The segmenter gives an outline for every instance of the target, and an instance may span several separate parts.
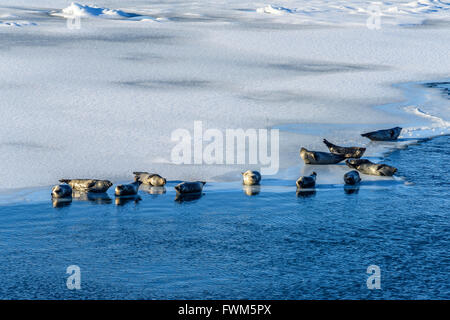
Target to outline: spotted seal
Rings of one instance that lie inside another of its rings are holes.
[[[323,152],[309,151],[305,148],[301,148],[300,153],[300,155],[303,160],[305,164],[316,164],[321,165],[332,164],[336,164],[340,162],[346,158],[342,155],[338,155],[330,153]]]
[[[179,184],[174,187],[177,192],[178,193],[182,194],[193,193],[201,193],[203,189],[203,186],[207,183],[202,181],[201,181],[198,181],[194,182],[183,182]]]
[[[72,198],[72,189],[70,185],[66,184],[60,184],[53,187],[51,192],[52,198],[58,199],[61,198]]]
[[[390,176],[394,175],[397,170],[397,168],[384,164],[377,164],[370,161],[366,159],[347,159],[346,162],[347,166],[353,169],[355,169],[362,173],[369,175],[384,176]]]
[[[146,185],[157,186],[163,186],[167,183],[166,179],[157,174],[145,172],[133,172],[134,176],[135,174],[135,179],[137,179]]]
[[[138,193],[139,187],[142,183],[141,181],[136,180],[135,182],[128,184],[123,184],[116,186],[115,191],[115,195],[118,196],[128,196],[135,195]]]
[[[254,171],[248,170],[246,172],[242,172],[243,180],[243,184],[246,185],[259,185],[261,180],[261,175],[258,171]]]
[[[58,181],[62,182],[60,183],[65,183],[71,186],[74,191],[86,192],[99,193],[104,193],[114,184],[108,180],[86,179],[62,179]]]
[[[354,170],[347,172],[344,176],[344,181],[346,185],[354,185],[358,184],[361,180],[359,173],[355,170]]]
[[[373,141],[396,141],[401,132],[402,128],[400,127],[395,127],[395,128],[379,130],[371,132],[361,134],[361,136],[366,137]]]
[[[327,146],[331,153],[344,156],[346,158],[359,158],[363,155],[366,150],[366,148],[362,147],[341,147],[333,144],[327,140],[323,138],[323,143]]]
[[[315,187],[316,180],[316,176],[317,176],[316,172],[311,172],[313,173],[309,176],[302,176],[296,181],[296,185],[298,189],[313,188]]]

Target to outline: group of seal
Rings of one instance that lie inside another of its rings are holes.
[[[353,186],[359,184],[361,180],[359,172],[369,175],[384,176],[393,176],[398,169],[385,164],[377,164],[365,159],[361,159],[366,150],[364,147],[344,147],[338,146],[325,139],[322,141],[328,148],[331,153],[315,151],[310,151],[302,147],[300,151],[300,156],[303,160],[305,164],[320,165],[336,164],[346,159],[346,165],[354,170],[345,173],[344,178],[345,185]],[[104,194],[113,184],[110,180],[89,179],[61,179],[59,184],[53,187],[51,195],[53,199],[71,201],[72,197],[75,192],[83,194]],[[136,196],[140,187],[142,184],[154,187],[163,187],[168,181],[157,173],[140,172],[133,172],[134,176],[134,183],[116,185],[115,192],[116,199],[123,197]],[[202,194],[203,188],[206,182],[202,181],[185,181],[175,186],[176,194],[176,200],[195,199],[199,198]],[[252,195],[259,193],[259,187],[261,180],[261,174],[257,171],[248,170],[242,173],[242,178],[245,194]],[[375,131],[361,134],[361,136],[366,137],[374,141],[395,141],[403,128],[396,127],[395,128]],[[313,171],[310,176],[302,176],[296,180],[297,190],[310,189],[315,188],[317,173]]]
[[[374,163],[367,159],[361,159],[367,148],[359,147],[345,147],[337,146],[325,139],[323,141],[331,153],[324,152],[310,151],[302,147],[300,151],[300,156],[303,160],[305,164],[323,165],[336,164],[346,159],[345,163],[350,168],[355,169],[344,174],[344,184],[353,186],[359,184],[361,180],[359,172],[369,175],[384,176],[391,176],[395,174],[397,170],[396,168],[385,164],[380,164]],[[366,137],[373,141],[396,141],[402,129],[396,126],[395,128],[379,130],[361,134],[361,136]],[[314,188],[317,174],[314,171],[311,176],[306,176],[300,177],[297,181],[297,189],[310,188]]]
[[[93,194],[105,194],[109,188],[114,184],[110,180],[89,179],[61,179],[59,184],[52,188],[52,199],[58,201],[71,201],[75,193],[83,195]],[[134,183],[116,185],[115,192],[116,199],[123,197],[137,196],[139,188],[142,184],[158,188],[162,187],[166,184],[167,180],[158,174],[145,172],[133,172],[134,176]],[[202,181],[196,181],[192,182],[182,182],[174,187],[177,193],[177,197],[176,200],[180,200],[184,196],[194,198],[198,196],[201,196],[203,187],[207,182]],[[156,192],[156,194],[164,192],[162,191]]]

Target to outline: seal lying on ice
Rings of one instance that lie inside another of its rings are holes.
[[[183,182],[179,184],[174,187],[177,192],[178,193],[182,194],[191,193],[201,193],[204,185],[207,183],[202,181],[197,181],[195,182]]]
[[[305,164],[318,164],[322,165],[331,164],[335,164],[340,162],[346,158],[342,155],[338,155],[330,153],[323,152],[309,151],[305,148],[301,148],[300,153],[301,158],[303,159]]]
[[[245,172],[242,172],[243,178],[243,184],[246,185],[259,185],[259,184],[261,180],[261,174],[257,171],[253,171],[249,170]]]
[[[58,199],[59,198],[72,198],[72,189],[70,185],[66,184],[59,184],[61,185],[57,185],[52,188],[52,194],[51,192],[52,198]]]
[[[166,179],[157,174],[145,172],[133,172],[134,176],[135,174],[135,179],[136,179],[146,185],[157,186],[164,186],[166,183]]]
[[[394,127],[396,128],[386,129],[380,130],[361,134],[361,136],[366,137],[373,141],[396,141],[401,132],[402,128],[400,127]]]
[[[355,169],[362,173],[370,175],[385,176],[392,176],[397,170],[397,168],[384,164],[379,164],[373,163],[366,159],[350,159],[346,161],[347,166],[353,169]]]
[[[358,184],[361,180],[359,173],[355,170],[354,170],[347,172],[344,176],[344,181],[346,185],[354,185]]]
[[[309,188],[313,188],[315,187],[316,177],[317,176],[316,172],[311,172],[313,173],[309,176],[303,176],[299,178],[296,182],[297,188],[300,189]]]
[[[118,196],[126,196],[135,195],[138,193],[139,187],[142,183],[141,181],[137,181],[136,179],[136,181],[130,184],[124,184],[116,186],[115,191],[115,195]]]
[[[113,183],[108,180],[86,179],[60,179],[62,180],[58,180],[62,183],[66,183],[71,186],[73,190],[78,191],[84,192],[103,193],[107,191],[113,184]]]
[[[323,139],[324,144],[327,146],[331,153],[344,156],[346,158],[359,158],[363,155],[366,150],[366,148],[360,147],[341,147],[333,144],[327,140]]]

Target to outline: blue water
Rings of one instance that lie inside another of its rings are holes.
[[[114,199],[74,201],[66,206],[53,209],[51,201],[0,206],[0,249],[1,299],[185,299],[235,299],[450,299],[450,291],[449,183],[450,136],[443,136],[390,153],[384,162],[397,166],[406,182],[385,181],[366,183],[353,193],[346,193],[342,185],[319,186],[313,195],[296,196],[294,181],[266,181],[257,195],[247,196],[239,184],[206,184],[203,197],[194,201],[176,202],[171,182],[164,194],[154,195],[141,191],[141,201],[117,205]],[[81,268],[81,290],[69,291],[66,286],[66,267],[74,264]],[[381,268],[381,290],[368,290],[366,268],[373,263]]]

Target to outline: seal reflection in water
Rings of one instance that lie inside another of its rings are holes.
[[[95,204],[108,204],[112,203],[112,200],[107,193],[88,193],[84,192],[74,191],[73,194],[73,199],[77,201],[86,201],[91,202]]]
[[[166,187],[163,186],[159,187],[152,186],[143,184],[140,186],[140,190],[148,193],[152,195],[161,195],[166,193]]]
[[[346,161],[347,166],[351,168],[355,169],[362,173],[369,175],[384,176],[390,176],[394,175],[397,170],[396,168],[385,164],[379,164],[373,163],[366,159],[352,159]]]
[[[128,203],[133,202],[136,204],[143,199],[138,195],[132,195],[130,196],[124,196],[116,197],[115,200],[115,204],[118,206],[122,206]]]
[[[259,184],[261,180],[261,174],[257,171],[253,171],[249,170],[245,172],[242,172],[243,180],[243,184],[246,185],[259,185]]]
[[[396,128],[386,129],[380,130],[361,134],[361,136],[366,137],[373,141],[396,141],[401,132],[402,128],[400,127],[394,127]]]
[[[254,196],[259,194],[261,189],[262,188],[258,185],[243,185],[243,189],[244,193],[248,196]]]
[[[344,192],[347,194],[357,194],[359,191],[359,186],[358,184],[354,185],[350,185],[346,184],[345,186],[344,184]]]
[[[145,172],[133,172],[137,181],[141,181],[142,183],[146,185],[157,186],[163,186],[167,183],[166,179],[157,174]]]
[[[297,189],[296,194],[297,197],[301,198],[305,198],[313,196],[316,194],[316,190],[314,189],[307,190],[303,189]]]
[[[323,143],[327,146],[331,153],[344,156],[346,158],[359,158],[363,155],[366,150],[366,148],[360,147],[341,147],[333,144],[327,140],[323,138]]]
[[[199,193],[187,193],[183,194],[179,193],[176,194],[175,201],[179,203],[186,202],[194,201],[199,199],[201,198],[203,194],[201,192]]]
[[[62,180],[58,180],[62,183],[66,183],[71,186],[71,188],[75,191],[85,192],[100,193],[104,193],[114,184],[108,180],[86,179],[60,179]]]
[[[300,153],[300,155],[303,160],[305,164],[317,164],[321,165],[332,164],[336,164],[340,162],[346,158],[342,155],[338,155],[330,153],[323,152],[309,151],[305,148],[301,148]]]
[[[65,198],[52,198],[52,204],[53,208],[60,208],[68,206],[72,203],[72,197],[69,197]]]

